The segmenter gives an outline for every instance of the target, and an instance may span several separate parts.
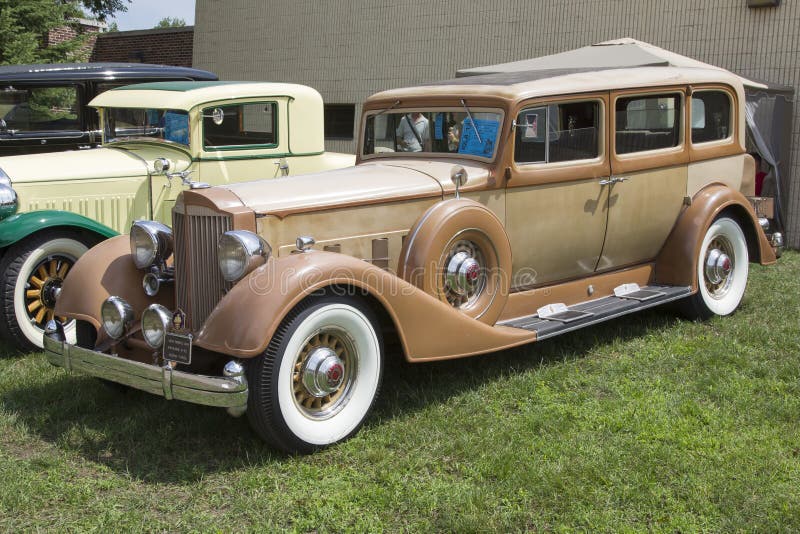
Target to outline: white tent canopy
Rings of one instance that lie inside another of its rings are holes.
[[[457,70],[457,77],[462,77],[494,74],[542,71],[584,71],[624,68],[664,66],[726,70],[628,37],[603,42],[552,55],[506,63]],[[767,85],[739,76],[745,86],[766,89]]]

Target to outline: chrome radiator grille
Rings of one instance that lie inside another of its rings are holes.
[[[222,297],[226,288],[226,284],[220,273],[217,257],[217,246],[219,235],[232,229],[230,217],[217,215],[186,215],[173,211],[173,224],[175,255],[175,284],[177,305],[187,316],[187,327],[193,331],[199,329]]]

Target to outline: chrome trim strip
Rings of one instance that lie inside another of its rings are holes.
[[[43,339],[46,357],[52,365],[115,382],[159,396],[207,406],[228,408],[241,413],[246,409],[248,396],[248,385],[244,376],[216,377],[194,374],[142,363],[71,345],[58,339],[58,332],[46,332]]]

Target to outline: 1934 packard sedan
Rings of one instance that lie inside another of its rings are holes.
[[[173,399],[226,408],[234,416],[246,412],[257,434],[277,448],[306,453],[352,436],[366,418],[378,392],[384,365],[384,341],[395,341],[407,361],[420,362],[482,354],[540,340],[672,301],[696,319],[733,313],[743,299],[750,262],[774,263],[776,251],[746,197],[753,194],[754,161],[745,151],[742,83],[736,75],[712,69],[660,67],[530,76],[492,76],[376,93],[365,102],[356,166],[329,172],[183,191],[173,211],[173,228],[151,222],[135,222],[130,235],[102,242],[80,259],[58,297],[55,314],[77,322],[77,344],[66,344],[60,322],[50,322],[43,341],[50,363]]]

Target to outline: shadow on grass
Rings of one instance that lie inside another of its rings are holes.
[[[224,410],[168,401],[137,391],[118,392],[91,378],[59,371],[54,378],[12,388],[2,396],[4,408],[22,420],[29,431],[65,450],[75,451],[90,462],[97,462],[120,474],[153,483],[185,483],[197,481],[211,473],[305,461],[273,451],[250,431],[246,418],[233,419]],[[479,357],[422,364],[407,364],[397,352],[388,354],[381,396],[367,425],[375,429],[385,420],[406,416],[463,392],[500,378],[559,361],[578,359],[594,348],[612,342],[615,338],[627,339],[673,324],[677,319],[667,311],[649,311],[632,318],[620,319],[531,345]]]

